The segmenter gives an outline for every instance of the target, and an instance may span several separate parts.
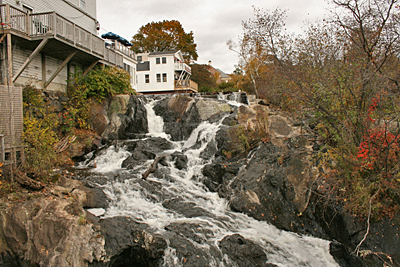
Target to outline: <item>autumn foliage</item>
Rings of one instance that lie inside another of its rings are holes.
[[[238,44],[229,41],[229,47],[240,55],[241,59],[239,66],[243,72],[242,89],[249,90],[266,99],[272,104],[292,112],[299,120],[307,121],[309,129],[319,134],[324,143],[317,158],[324,158],[321,170],[323,179],[332,185],[333,193],[344,202],[346,207],[357,214],[364,215],[369,214],[369,203],[373,198],[372,213],[376,216],[393,215],[400,206],[400,155],[399,151],[400,117],[400,93],[400,40],[397,26],[400,21],[400,9],[394,0],[361,1],[355,0],[332,0],[331,15],[320,22],[309,24],[301,37],[287,32],[285,24],[285,10],[265,11],[255,7],[253,17],[243,23],[243,34]]]
[[[176,51],[180,50],[182,53],[186,63],[190,63],[191,60],[197,60],[198,56],[196,48],[197,46],[194,42],[193,32],[186,33],[183,28],[180,22],[176,20],[166,20],[158,22],[152,22],[145,25],[140,28],[137,34],[134,35],[131,43],[133,44],[132,49],[134,52],[139,53],[160,51]]]

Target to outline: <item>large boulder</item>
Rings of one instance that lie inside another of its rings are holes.
[[[85,212],[82,207],[74,198],[56,197],[50,195],[46,197],[40,197],[27,201],[14,203],[10,203],[8,207],[0,211],[0,245],[2,266],[52,266],[56,267],[79,266],[86,266],[95,260],[101,260],[105,255],[104,245],[105,241],[98,228],[92,224],[87,222],[85,218]]]
[[[164,121],[164,128],[166,133],[171,135],[171,140],[178,141],[187,139],[195,128],[203,121],[207,121],[215,122],[222,118],[223,115],[233,112],[232,108],[227,104],[216,100],[208,99],[210,100],[197,99],[186,96],[176,95],[157,102],[154,108],[156,115],[161,116]]]
[[[146,100],[144,97],[132,95],[117,95],[112,98],[104,101],[100,104],[94,103],[91,109],[89,124],[96,133],[109,140],[121,140],[133,138],[138,135],[142,135],[148,132],[147,117],[147,112],[145,106]]]
[[[166,240],[152,230],[145,224],[141,224],[128,217],[122,216],[115,217],[102,219],[98,222],[101,228],[101,232],[105,239],[105,247],[106,255],[105,259],[93,262],[90,266],[144,266],[153,267],[160,266],[163,260],[164,251],[167,247],[167,243]]]
[[[277,265],[267,263],[268,258],[263,249],[258,245],[251,241],[246,239],[237,233],[233,235],[224,237],[219,243],[222,252],[227,255],[234,262],[239,266],[258,266],[262,267],[273,266]]]

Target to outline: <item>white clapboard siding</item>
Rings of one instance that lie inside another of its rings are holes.
[[[20,76],[21,77],[28,78],[34,80],[42,80],[42,71],[41,56],[39,53],[32,61]],[[17,47],[15,47],[13,51],[13,73],[17,72],[24,62],[30,55],[31,51],[24,50]],[[49,79],[52,75],[62,63],[62,60],[57,59],[47,56],[46,57],[46,79]],[[66,79],[67,81],[67,67],[64,67],[60,73],[56,77],[52,82],[53,83],[65,85],[67,84]]]
[[[46,56],[46,77],[48,80],[51,76],[57,69],[62,63],[64,61],[50,57]],[[54,83],[66,85],[67,84],[66,79],[67,81],[67,66],[65,66],[62,70],[56,77],[52,82]]]
[[[30,78],[38,80],[39,80],[43,79],[42,78],[41,55],[39,53],[32,61],[20,76],[21,77]],[[25,61],[30,55],[33,51],[24,50],[17,46],[13,47],[13,72],[15,75]]]
[[[86,4],[84,9],[80,7],[80,0],[28,0],[20,1],[20,4],[17,4],[15,0],[0,0],[4,4],[9,4],[13,6],[22,10],[24,4],[25,5],[33,9],[33,13],[50,12],[54,12],[76,24],[88,31],[94,34],[97,34],[96,25],[96,0],[85,0]],[[66,2],[70,3],[74,6],[72,6]]]

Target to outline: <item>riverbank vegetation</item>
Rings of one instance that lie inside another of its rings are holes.
[[[400,20],[399,6],[395,0],[360,1],[356,0],[332,0],[331,16],[318,23],[310,24],[302,37],[286,32],[285,25],[286,12],[279,9],[270,12],[255,7],[253,17],[243,23],[243,33],[239,43],[228,42],[229,46],[241,56],[240,67],[243,72],[237,80],[241,81],[240,87],[245,90],[267,100],[271,104],[298,115],[310,130],[317,132],[324,138],[324,145],[316,157],[324,159],[320,164],[323,179],[331,184],[332,194],[337,196],[336,201],[342,201],[348,209],[357,215],[366,217],[371,214],[377,219],[387,216],[392,217],[400,208],[399,136],[400,130],[399,104],[400,92],[400,66],[399,55],[400,43],[398,27]]]
[[[78,71],[74,78],[70,83],[67,94],[63,94],[59,93],[59,96],[51,96],[31,85],[26,85],[23,90],[23,99],[24,117],[23,121],[24,129],[23,138],[25,149],[25,165],[13,175],[18,175],[18,173],[26,173],[29,178],[45,183],[52,182],[57,179],[57,175],[54,175],[54,170],[60,166],[71,163],[70,156],[60,148],[59,144],[64,143],[79,142],[90,147],[93,134],[90,129],[89,121],[90,115],[90,107],[95,102],[101,102],[106,98],[118,94],[133,94],[135,93],[130,84],[130,77],[126,71],[112,67],[96,68],[84,76]],[[14,191],[17,186],[13,181],[13,179],[2,177],[0,184],[0,194],[3,195],[8,193]],[[55,98],[63,98],[63,101],[54,101]]]

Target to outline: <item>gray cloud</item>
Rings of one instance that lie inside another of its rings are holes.
[[[230,39],[237,40],[242,31],[241,22],[252,17],[252,5],[267,10],[273,10],[278,7],[282,9],[288,9],[287,28],[292,31],[299,31],[305,20],[314,21],[317,17],[322,18],[327,4],[320,0],[288,0],[284,2],[277,0],[266,1],[260,0],[254,0],[250,2],[246,0],[237,0],[233,1],[223,0],[183,0],[171,0],[167,1],[157,0],[138,1],[124,0],[97,0],[97,15],[102,28],[100,33],[112,31],[130,40],[141,26],[153,21],[170,20],[174,19],[180,21],[186,32],[193,31],[198,48],[199,57],[197,63],[204,64],[211,60],[214,66],[228,73],[232,72],[238,61],[237,55],[228,49],[226,42]]]

